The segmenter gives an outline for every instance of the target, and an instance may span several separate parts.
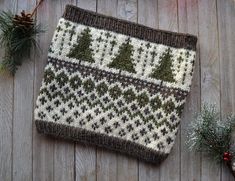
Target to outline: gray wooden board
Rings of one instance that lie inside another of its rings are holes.
[[[8,181],[12,180],[13,167],[12,162],[13,158],[12,157],[12,134],[13,128],[12,124],[13,122],[13,103],[14,81],[13,77],[9,76],[8,74],[4,73],[5,74],[1,74],[0,79],[0,161],[0,180],[4,180]],[[15,1],[3,0],[4,1],[0,1],[0,10],[4,10],[7,9],[11,10],[15,12],[16,3]],[[4,50],[0,49],[0,59],[2,59],[4,55],[3,54]]]
[[[46,33],[40,35],[39,40],[39,44],[42,50],[40,56],[35,57],[35,65],[34,70],[35,68],[34,83],[34,104],[35,102],[40,88],[43,75],[43,70],[47,61],[47,53],[50,42],[53,35],[53,29],[56,25],[55,17],[59,17],[56,15],[55,6],[60,5],[55,1],[47,1],[45,4],[45,2],[38,8],[37,15],[37,21],[47,27],[44,27],[47,29]],[[51,139],[44,136],[38,134],[36,130],[35,126],[33,126],[33,180],[54,180],[54,145],[55,141]]]
[[[74,160],[74,156],[75,146],[73,142],[69,142],[62,140],[57,140],[56,142],[55,140],[54,151],[54,180],[59,181],[64,181],[62,180],[70,181],[74,180],[75,173],[74,168],[75,165]],[[57,15],[54,19],[53,25],[56,25],[57,22],[64,10],[66,4],[69,3],[75,5],[76,5],[76,2],[71,0],[67,2],[61,0],[56,3],[61,4],[56,6],[54,11],[58,13],[55,14]]]
[[[14,109],[13,116],[13,154],[12,152],[13,160],[13,181],[23,180],[28,181],[32,179],[32,133],[33,101],[34,71],[34,52],[31,53],[31,59],[25,61],[26,63],[22,65],[21,69],[19,69],[16,73],[14,81],[14,106],[13,111]],[[36,5],[36,0],[29,0],[26,4],[24,0],[18,0],[17,5],[17,12],[20,13],[22,9],[29,11]]]
[[[225,118],[227,114],[231,113],[235,113],[235,70],[235,63],[234,59],[235,55],[234,47],[235,43],[235,32],[234,34],[235,26],[235,20],[231,17],[235,17],[235,10],[234,12],[235,1],[231,0],[225,1],[218,0],[217,3],[218,24],[219,44],[219,49],[220,71],[220,84],[221,100],[220,98],[221,106],[221,118]],[[226,167],[222,166],[222,180],[232,181],[234,179]]]
[[[76,178],[75,176],[76,181],[95,181],[97,177],[97,173],[96,154],[96,148],[85,145],[76,144],[75,149],[75,158],[76,162],[75,163],[75,168],[76,174],[75,172]],[[96,1],[90,0],[77,0],[77,5],[82,8],[94,11],[96,11],[97,4]]]
[[[188,152],[186,143],[187,139],[187,128],[194,116],[194,113],[200,111],[200,63],[199,56],[197,56],[196,59],[194,75],[192,85],[192,90],[188,97],[185,107],[184,112],[182,116],[180,137],[181,141],[181,153],[180,151],[181,172],[180,177],[182,181],[193,180],[197,181],[200,180],[201,171],[200,166],[201,162],[200,161],[200,155],[192,152]],[[197,0],[182,0],[178,2],[178,13],[179,31],[181,32],[194,34],[194,35],[198,36],[198,4]]]
[[[116,181],[118,176],[118,168],[117,164],[118,164],[117,154],[114,152],[112,152],[101,148],[97,150],[97,181],[107,181],[111,180]],[[102,13],[106,15],[116,17],[117,15],[117,5],[118,1],[116,0],[98,0],[97,3],[97,11],[98,13]]]
[[[212,0],[198,0],[199,18],[199,33],[200,55],[201,65],[201,103],[205,102],[212,103],[216,104],[217,108],[220,109],[220,68],[218,52],[218,37],[217,18],[216,5],[216,1]],[[202,181],[211,179],[215,181],[220,180],[221,174],[221,169],[219,165],[213,164],[206,159],[202,159],[201,168],[202,168],[201,179]]]
[[[139,1],[138,6],[138,23],[143,24],[150,27],[154,28],[158,28],[159,21],[158,16],[158,2],[153,0],[150,0],[146,1]],[[160,171],[159,167],[154,166],[147,163],[140,162],[139,165],[139,180],[144,181],[152,181],[159,180],[160,176]]]
[[[122,180],[137,181],[149,181],[153,180],[162,181],[227,181],[234,180],[227,168],[210,162],[202,155],[189,152],[185,143],[187,139],[186,130],[193,117],[194,113],[200,110],[203,102],[216,103],[222,117],[231,112],[235,113],[235,60],[235,31],[235,0],[230,0],[76,0],[45,0],[36,13],[37,22],[43,24],[47,31],[37,38],[42,49],[39,55],[32,52],[31,58],[25,61],[14,78],[6,73],[0,74],[0,180],[6,181],[15,180],[64,181],[84,181],[110,181]],[[187,99],[180,127],[173,150],[165,162],[159,166],[150,165],[124,155],[98,148],[71,142],[57,140],[37,134],[33,120],[33,113],[47,58],[47,52],[54,30],[66,4],[71,4],[107,15],[146,25],[151,27],[194,34],[198,36],[198,42],[196,64],[191,92]],[[11,10],[18,13],[21,9],[30,10],[38,0],[0,0],[0,10]],[[0,49],[0,57],[3,57],[4,50]]]
[[[179,133],[176,138],[175,143],[170,155],[168,157],[162,164],[159,169],[160,169],[160,181],[166,181],[173,180],[177,181],[180,180],[180,135]],[[162,29],[173,31],[178,31],[178,23],[177,0],[171,0],[167,1],[163,0],[159,0],[158,3],[159,17],[158,15],[159,21],[159,28]],[[180,129],[179,132],[180,133]]]

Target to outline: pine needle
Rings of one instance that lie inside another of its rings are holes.
[[[221,162],[223,159],[223,155],[225,152],[229,152],[233,155],[235,153],[233,149],[231,148],[232,142],[231,138],[232,136],[232,132],[234,128],[235,124],[235,117],[230,116],[225,119],[227,120],[220,120],[220,116],[214,105],[204,105],[202,111],[196,116],[195,120],[191,123],[190,128],[188,132],[188,141],[187,143],[191,151],[192,150],[202,152],[209,156],[209,157],[217,162]]]
[[[14,15],[10,12],[6,12],[4,11],[0,13],[0,45],[5,48],[5,55],[1,63],[1,70],[6,69],[13,75],[14,75],[17,69],[17,67],[21,65],[23,60],[31,57],[30,56],[31,51],[36,51],[40,48],[39,47],[36,40],[37,36],[41,33],[44,32],[41,27],[40,25],[36,25],[34,21],[31,26],[18,26],[15,24],[13,22]]]

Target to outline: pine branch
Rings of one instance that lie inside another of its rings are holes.
[[[21,15],[15,15],[15,16],[10,12],[4,12],[4,11],[0,13],[0,44],[5,50],[5,55],[3,58],[2,62],[0,64],[1,69],[0,70],[7,70],[13,75],[14,75],[19,65],[20,66],[21,65],[23,60],[29,58],[30,56],[31,51],[33,50],[37,51],[39,46],[38,45],[36,39],[38,35],[44,31],[41,27],[41,25],[37,25],[31,17],[23,11],[22,10]]]
[[[230,116],[225,120],[220,120],[220,117],[218,112],[216,111],[215,106],[211,105],[204,105],[202,111],[197,115],[195,119],[190,126],[189,132],[188,135],[188,145],[191,150],[195,150],[206,154],[211,158],[216,161],[219,162],[223,161],[223,155],[226,151],[227,152],[231,153],[233,155],[235,153],[233,149],[232,151],[231,144],[232,144],[231,137],[232,132],[235,125],[235,117]]]

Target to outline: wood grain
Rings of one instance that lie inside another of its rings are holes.
[[[211,103],[215,103],[219,110],[220,107],[220,69],[218,51],[218,36],[216,6],[216,1],[212,0],[198,0],[199,16],[199,39],[200,49],[201,71],[201,102],[204,103],[204,102]],[[202,159],[202,173],[201,180],[208,180],[210,179],[215,181],[220,180],[221,173],[220,172],[220,166],[212,163],[206,159]]]
[[[96,156],[96,148],[94,147],[78,144],[76,144],[75,149],[75,153],[76,167],[75,172],[76,170],[76,178],[75,176],[76,181],[95,181],[97,176]],[[96,1],[92,0],[78,0],[77,3],[77,4],[79,7],[93,11],[96,11],[96,6],[97,8]]]
[[[196,154],[193,152],[189,152],[186,145],[187,139],[187,131],[189,125],[193,119],[195,113],[200,111],[201,100],[200,99],[200,62],[198,54],[195,61],[195,66],[191,89],[192,89],[187,99],[183,113],[182,117],[181,126],[180,138],[181,142],[180,162],[181,168],[180,180],[184,181],[191,180],[200,180],[201,172],[201,167],[200,169],[201,163],[200,154]],[[194,35],[198,36],[198,4],[197,0],[178,0],[178,14],[179,28],[179,32],[190,33]],[[198,53],[200,48],[197,47]]]
[[[124,180],[133,181],[137,181],[138,179],[138,161],[135,159],[124,155],[118,154],[117,159],[117,180],[120,181]],[[137,0],[118,0],[117,7],[117,17],[121,19],[127,20],[133,22],[137,22]]]
[[[167,181],[172,180],[176,181],[180,180],[180,129],[176,138],[175,143],[170,155],[168,157],[161,165],[160,170],[160,176],[161,174],[160,180],[163,181]],[[158,1],[159,19],[159,28],[162,29],[178,32],[178,23],[177,0],[160,0]]]
[[[14,80],[14,97],[13,130],[13,180],[17,181],[18,180],[23,180],[27,181],[32,179],[32,126],[33,100],[33,96],[34,92],[33,92],[34,62],[34,52],[32,52],[30,59],[25,60],[21,67],[16,73]],[[36,0],[28,0],[26,4],[24,0],[18,0],[17,5],[17,13],[20,13],[23,8],[26,12],[30,12],[36,4]]]
[[[139,1],[138,6],[138,23],[154,28],[159,28],[158,23],[159,23],[158,10],[158,2],[153,0],[148,0],[146,1]],[[147,163],[139,162],[139,180],[144,181],[152,181],[159,180],[160,178],[160,171],[159,166],[152,165]]]
[[[7,73],[3,73],[1,74],[0,75],[0,161],[0,180],[4,180],[8,181],[12,180],[12,172],[13,174],[12,166],[13,168],[12,159],[12,139],[13,125],[12,127],[13,119],[13,112],[14,100],[13,102],[14,80],[12,76],[11,76]],[[8,9],[13,11],[14,13],[16,10],[16,1],[14,0],[2,0],[4,1],[0,1],[0,10],[4,10]],[[0,48],[0,60],[4,55],[4,50]]]
[[[65,181],[63,180],[69,181],[73,181],[75,176],[75,154],[74,156],[75,148],[75,144],[72,142],[70,142],[62,140],[57,140],[55,141],[54,150],[54,180],[57,181]],[[61,0],[57,3],[61,5],[60,6],[56,6],[54,11],[56,12],[57,17],[54,17],[54,22],[50,22],[53,23],[53,26],[57,25],[58,21],[61,16],[61,14],[63,14],[65,6],[67,3],[71,4],[76,5],[76,1],[71,0],[67,2]]]
[[[220,110],[222,119],[227,114],[231,112],[235,113],[235,53],[234,49],[235,45],[235,0],[106,0],[51,0],[43,2],[36,14],[37,22],[44,25],[47,31],[38,38],[42,50],[38,56],[32,51],[31,60],[25,60],[14,78],[7,74],[0,74],[0,180],[8,181],[13,180],[71,181],[121,181],[125,180],[132,181],[149,181],[153,180],[162,181],[227,181],[234,180],[226,168],[211,163],[202,155],[189,152],[185,143],[187,139],[186,134],[187,127],[193,117],[193,113],[199,111],[203,102],[215,103]],[[43,70],[47,61],[47,51],[57,23],[63,12],[65,4],[70,4],[111,16],[139,23],[151,27],[194,34],[198,36],[198,40],[196,64],[191,92],[187,99],[179,132],[173,149],[166,161],[159,166],[154,166],[120,154],[102,149],[71,142],[58,140],[37,134],[33,120],[33,113],[43,74]],[[24,9],[31,10],[38,0],[0,0],[0,10],[10,9],[14,12]],[[2,57],[4,52],[1,48],[0,57]]]
[[[220,91],[221,99],[220,97],[221,107],[221,117],[224,119],[227,115],[231,113],[235,114],[235,70],[235,63],[234,59],[235,55],[234,49],[235,41],[235,35],[234,31],[235,27],[235,21],[231,18],[235,16],[235,1],[231,0],[225,1],[224,2],[217,0],[218,28],[219,47],[220,73]],[[228,171],[227,167],[223,166],[222,169],[222,180],[230,181],[234,180],[232,174]]]
[[[110,180],[117,181],[118,177],[118,164],[117,153],[113,152],[100,148],[98,149],[97,150],[97,181],[108,181]],[[118,1],[116,0],[98,0],[97,3],[97,11],[98,13],[102,13],[109,16],[117,17],[117,5]]]
[[[43,71],[47,61],[47,53],[49,46],[50,42],[54,32],[51,28],[55,28],[55,22],[54,17],[58,17],[57,13],[54,9],[57,5],[57,1],[47,1],[47,3],[42,3],[37,12],[37,21],[42,24],[46,29],[46,33],[40,35],[39,40],[39,44],[42,50],[40,56],[35,57],[35,68],[34,66],[35,71],[34,80],[34,104],[36,101],[36,99],[39,92],[39,88],[40,88],[43,75]],[[33,126],[33,180],[37,181],[46,180],[54,180],[54,140],[44,136],[37,133],[35,126]]]

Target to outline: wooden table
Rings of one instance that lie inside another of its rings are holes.
[[[201,155],[189,152],[185,144],[187,127],[193,116],[194,112],[199,111],[203,101],[215,103],[220,110],[222,118],[227,113],[235,111],[235,0],[177,0],[141,0],[77,0],[45,0],[38,10],[36,20],[46,26],[47,32],[39,37],[39,41],[42,51],[39,56],[32,53],[31,60],[26,60],[17,72],[14,78],[6,74],[0,75],[0,181],[27,181],[32,180],[45,181],[69,181],[73,180],[102,181],[133,181],[137,180],[144,181],[185,181],[222,181],[234,180],[228,171],[222,166],[214,165]],[[199,36],[197,60],[191,93],[186,104],[180,129],[172,152],[165,162],[159,166],[150,165],[116,153],[96,148],[50,138],[37,134],[33,120],[33,113],[36,99],[43,75],[43,69],[46,63],[48,47],[58,20],[62,14],[64,7],[68,2],[80,7],[108,15],[135,22],[156,28],[181,32],[186,32]],[[23,9],[30,10],[35,6],[37,0],[0,0],[0,9],[5,10],[9,9],[15,12],[19,12]],[[3,56],[3,50],[0,50],[0,55]]]

